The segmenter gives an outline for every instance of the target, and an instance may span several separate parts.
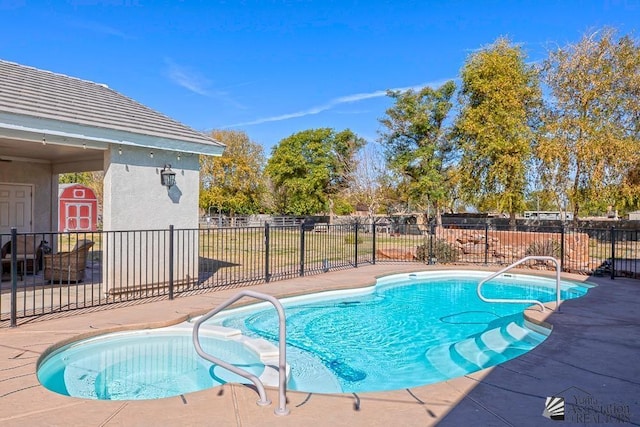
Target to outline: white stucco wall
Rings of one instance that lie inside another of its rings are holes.
[[[103,210],[104,222],[104,230],[166,229],[172,224],[177,228],[198,228],[199,164],[198,155],[180,155],[181,159],[177,161],[177,153],[154,151],[151,159],[150,150],[127,147],[122,149],[122,155],[118,151],[118,146],[105,153],[104,202]],[[171,164],[172,169],[176,174],[176,185],[169,190],[161,185],[160,173],[165,164]]]
[[[105,154],[103,218],[104,229],[103,248],[105,255],[103,266],[103,281],[108,292],[120,288],[147,287],[154,285],[162,286],[169,282],[168,264],[168,232],[151,230],[168,230],[170,225],[180,230],[195,229],[188,232],[176,232],[174,246],[175,261],[173,278],[176,283],[192,282],[197,277],[198,249],[197,231],[198,225],[199,159],[197,155],[181,154],[179,161],[175,152],[153,151],[153,157],[149,156],[152,150],[128,147],[123,147],[120,155],[119,147],[115,146]],[[176,175],[176,185],[168,189],[161,185],[160,173],[165,164],[170,164]],[[144,232],[118,233],[118,231],[149,230]]]
[[[7,184],[29,184],[33,185],[32,228],[31,232],[48,232],[56,229],[55,224],[57,224],[57,190],[52,193],[52,180],[51,165],[42,163],[32,163],[14,161],[10,162],[0,162],[0,183]]]

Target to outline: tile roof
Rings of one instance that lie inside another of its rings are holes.
[[[117,92],[104,85],[14,63],[0,60],[0,112],[4,112],[49,119],[81,125],[188,142],[219,146],[223,145],[204,134],[196,131]]]

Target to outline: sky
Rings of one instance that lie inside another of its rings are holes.
[[[640,24],[640,0],[510,0],[405,1],[351,0],[208,0],[137,0],[124,1],[72,0],[0,0],[0,59],[103,84],[147,106],[202,132],[221,129],[244,131],[254,141],[264,147],[266,156],[280,140],[303,130],[328,127],[340,131],[348,128],[368,141],[376,141],[382,129],[379,120],[393,104],[385,91],[415,89],[428,85],[435,88],[449,80],[457,80],[465,61],[475,52],[504,36],[522,47],[530,63],[542,62],[551,50],[578,42],[582,36],[608,26],[637,37]]]

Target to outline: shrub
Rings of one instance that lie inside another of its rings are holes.
[[[561,253],[560,243],[556,240],[552,240],[551,239],[541,242],[533,242],[526,248],[525,252],[525,256],[549,256],[559,258]]]
[[[460,256],[460,252],[458,248],[444,240],[440,239],[433,240],[433,247],[431,248],[433,252],[433,256],[438,263],[450,263],[458,261]],[[416,252],[416,258],[422,261],[429,261],[430,251],[430,245],[428,239],[425,244],[419,245]]]

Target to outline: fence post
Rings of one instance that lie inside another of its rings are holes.
[[[432,222],[430,225],[429,244],[428,265],[430,265],[434,264],[433,260],[434,260],[433,242],[436,237],[435,235],[436,231],[435,224]]]
[[[561,228],[560,250],[560,270],[565,272],[564,268],[565,250],[565,225],[566,224],[562,223]]]
[[[484,258],[484,264],[485,266],[488,265],[488,250],[489,246],[488,239],[489,223],[485,223],[485,230],[484,239],[485,243]]]
[[[610,277],[613,281],[615,278],[615,231],[616,231],[614,226],[612,226],[611,229],[611,273]]]
[[[271,275],[270,272],[269,257],[270,259],[270,226],[268,222],[265,222],[264,239],[265,237],[265,283],[269,283]]]
[[[169,225],[169,252],[168,257],[169,257],[168,261],[169,287],[169,300],[174,300],[174,225]]]
[[[372,219],[372,264],[375,265],[376,263],[376,225],[375,220]]]
[[[10,320],[10,327],[16,327],[17,325],[17,253],[17,230],[14,226],[11,229],[11,297]],[[23,269],[27,270],[26,269],[26,259],[23,265]]]
[[[305,227],[304,220],[300,225],[299,230],[300,228],[300,249],[299,272],[299,276],[304,276],[304,272],[305,250]]]
[[[355,247],[354,252],[355,260],[354,267],[358,269],[358,236],[359,222],[357,218],[356,217],[355,224],[355,241],[354,243]]]

